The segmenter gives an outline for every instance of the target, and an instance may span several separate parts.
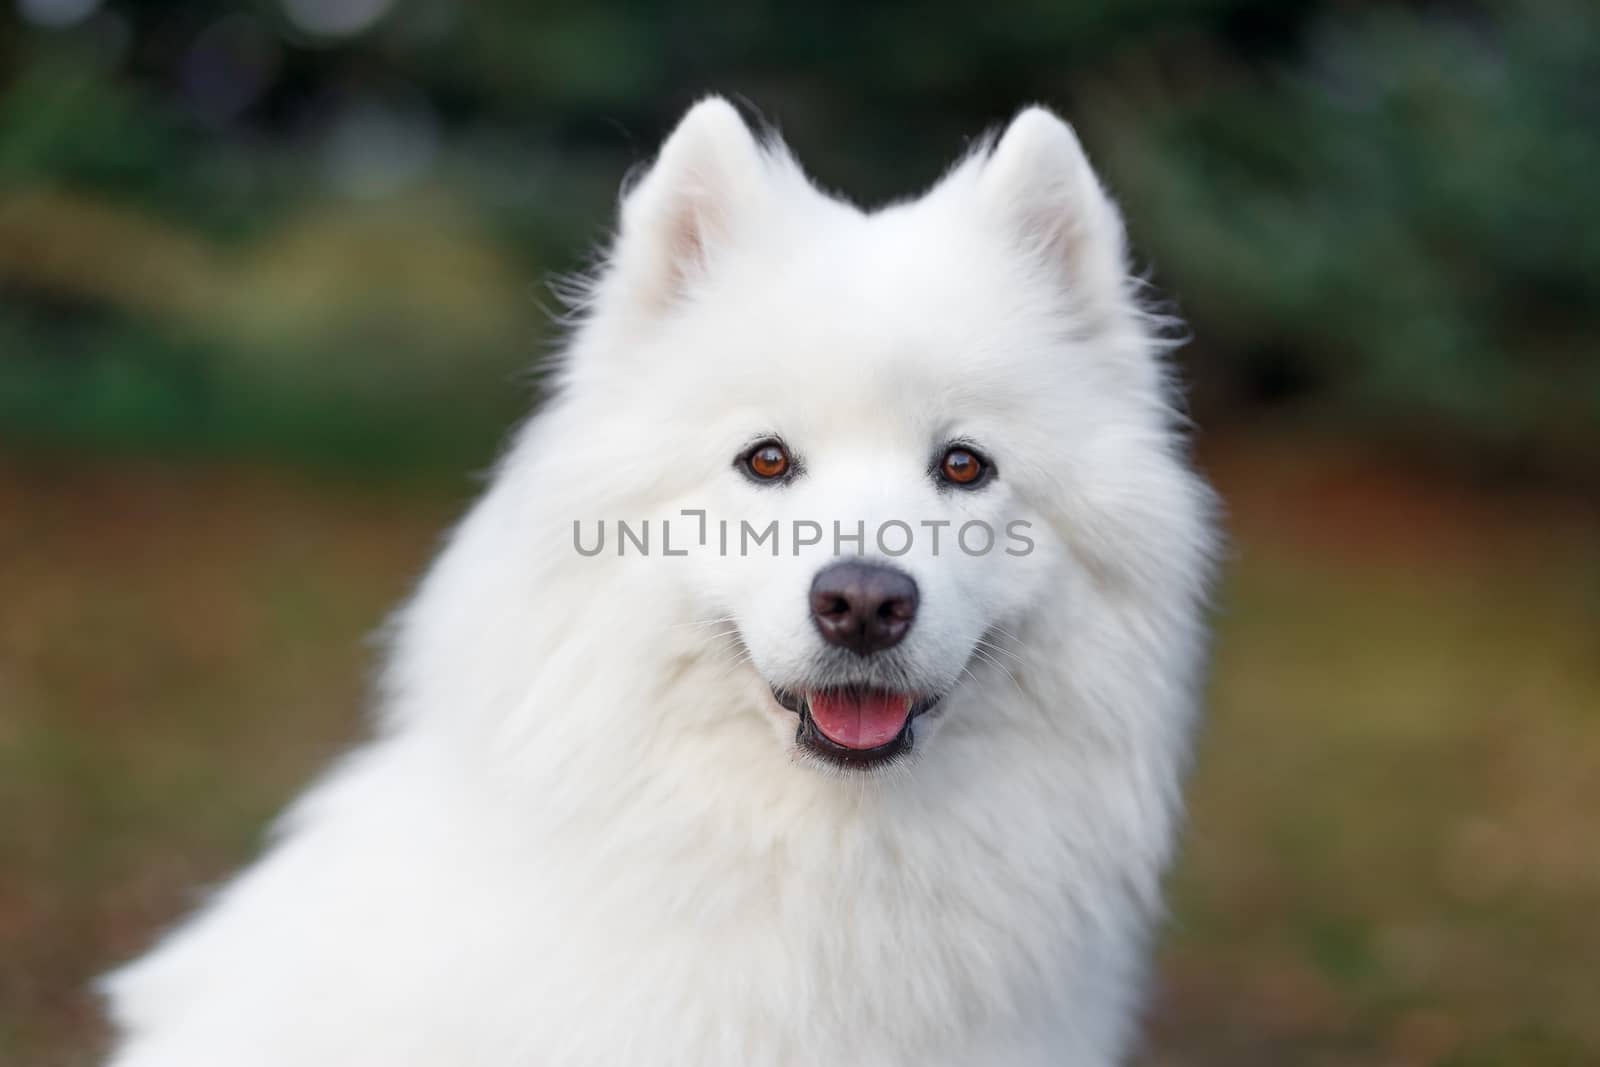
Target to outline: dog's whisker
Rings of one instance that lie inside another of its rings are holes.
[[[1005,655],[1020,663],[1025,662],[1022,657],[1014,651],[994,642],[990,642],[980,638],[977,643],[977,647]]]
[[[988,664],[1004,674],[1019,695],[1025,695],[1024,691],[1015,676],[1004,664],[980,647],[975,647],[974,654]]]
[[[692,630],[737,622],[736,616],[728,615],[710,618],[683,620],[669,624],[671,629],[681,629]]]
[[[1029,649],[1027,644],[1016,632],[998,624],[991,624],[988,630],[1006,639],[1014,649],[1020,652],[1027,652]]]

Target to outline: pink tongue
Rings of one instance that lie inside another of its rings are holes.
[[[848,748],[861,750],[875,748],[893,740],[904,727],[912,705],[911,697],[884,693],[818,692],[808,696],[811,717],[818,729],[832,742]]]

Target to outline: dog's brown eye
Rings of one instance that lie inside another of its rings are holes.
[[[745,464],[751,474],[759,480],[772,480],[780,478],[787,474],[791,465],[790,457],[782,445],[775,443],[768,443],[758,447],[746,457]]]
[[[946,452],[940,463],[939,472],[946,482],[959,486],[971,486],[981,479],[985,470],[984,462],[975,454],[966,448],[956,447]]]

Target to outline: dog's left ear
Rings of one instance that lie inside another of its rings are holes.
[[[1037,258],[1044,269],[1057,271],[1060,282],[1084,312],[1097,317],[1121,306],[1127,273],[1125,239],[1120,215],[1100,184],[1073,130],[1049,110],[1035,106],[1022,111],[1012,122],[983,166],[978,185],[986,209],[1024,253]]]
[[[613,249],[608,286],[636,312],[651,315],[667,310],[715,266],[719,253],[737,239],[742,226],[756,217],[762,192],[767,186],[767,157],[738,113],[726,100],[712,96],[693,106],[664,144],[655,163],[623,201],[618,238]]]

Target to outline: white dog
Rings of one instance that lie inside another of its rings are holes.
[[[919,199],[869,213],[816,191],[780,145],[758,142],[728,103],[711,98],[692,109],[624,203],[612,254],[584,294],[548,401],[516,438],[491,484],[397,620],[376,735],[291,808],[266,855],[155,949],[104,982],[120,1032],[115,1067],[565,1067],[572,1065],[1111,1065],[1127,1057],[1174,835],[1205,650],[1204,603],[1214,546],[1210,493],[1186,464],[1153,327],[1136,302],[1119,219],[1067,125],[1031,108]]]

